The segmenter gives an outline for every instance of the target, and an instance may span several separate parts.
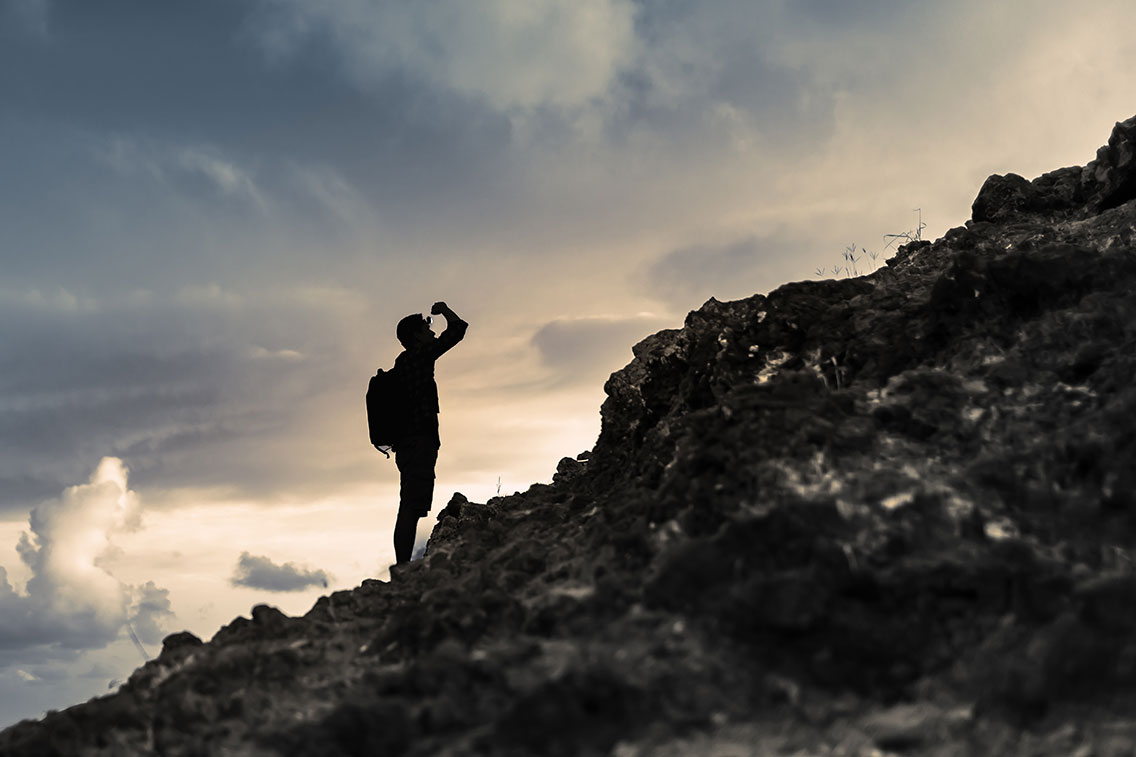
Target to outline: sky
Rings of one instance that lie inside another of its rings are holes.
[[[1115,122],[1136,114],[1136,5],[1112,0],[899,1],[895,0],[197,0],[186,4],[143,0],[0,0],[0,567],[0,727],[107,692],[159,649],[163,635],[186,628],[204,638],[260,602],[303,614],[318,596],[387,574],[397,499],[397,471],[367,441],[362,403],[368,377],[398,354],[394,324],[442,299],[471,324],[466,340],[438,362],[443,437],[434,512],[457,490],[478,501],[550,480],[559,459],[590,449],[598,432],[603,380],[631,359],[631,345],[714,297],[725,300],[764,293],[787,281],[831,277],[849,243],[887,258],[886,235],[922,229],[928,239],[968,220],[972,201],[987,174],[1013,172],[1027,177],[1090,161]],[[434,521],[419,525],[420,547]]]

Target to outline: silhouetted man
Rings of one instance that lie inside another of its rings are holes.
[[[418,520],[429,512],[432,502],[437,457],[440,444],[438,420],[439,407],[437,386],[434,375],[435,361],[464,338],[468,325],[443,302],[436,302],[431,309],[431,314],[445,316],[447,328],[437,337],[430,328],[430,319],[417,314],[407,316],[398,323],[396,333],[405,350],[396,358],[394,369],[405,387],[406,407],[406,429],[404,435],[394,446],[396,464],[400,474],[400,504],[394,532],[394,544],[397,564],[408,562],[412,555]]]

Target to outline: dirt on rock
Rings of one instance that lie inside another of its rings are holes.
[[[561,461],[552,484],[478,504],[456,494],[438,516],[424,559],[393,569],[391,577],[322,598],[301,618],[262,605],[220,630],[207,644],[185,632],[167,637],[160,657],[136,671],[118,692],[0,732],[0,754],[503,755],[1089,755],[1130,754],[1136,740],[1136,386],[1136,122],[1120,123],[1092,163],[1035,178],[990,177],[975,200],[973,220],[933,242],[908,243],[881,270],[861,278],[795,283],[733,303],[710,300],[677,329],[657,333],[634,347],[634,360],[607,381],[601,434],[591,453]]]

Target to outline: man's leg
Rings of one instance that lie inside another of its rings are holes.
[[[400,507],[394,530],[394,544],[397,563],[401,564],[410,561],[416,536],[416,529],[419,518],[410,514]]]
[[[400,504],[394,532],[394,544],[397,563],[408,562],[412,556],[418,519],[427,514],[431,506],[434,486],[434,472],[438,450],[429,444],[407,443],[402,450],[396,451],[396,464],[400,472]]]

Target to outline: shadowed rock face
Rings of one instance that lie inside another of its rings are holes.
[[[726,303],[710,300],[678,329],[658,333],[635,346],[635,360],[608,380],[601,435],[587,459],[561,461],[553,483],[481,504],[456,495],[439,515],[424,560],[393,570],[392,579],[324,597],[301,619],[262,606],[220,630],[209,643],[178,633],[116,693],[0,733],[2,754],[619,755],[870,753],[1012,755],[1120,754],[1136,735],[1132,704],[1136,696],[1136,388],[1135,118],[1120,124],[1094,162],[1027,181],[1013,175],[988,179],[974,205],[974,220],[936,241],[907,244],[881,271],[856,279],[787,284],[769,295]]]

